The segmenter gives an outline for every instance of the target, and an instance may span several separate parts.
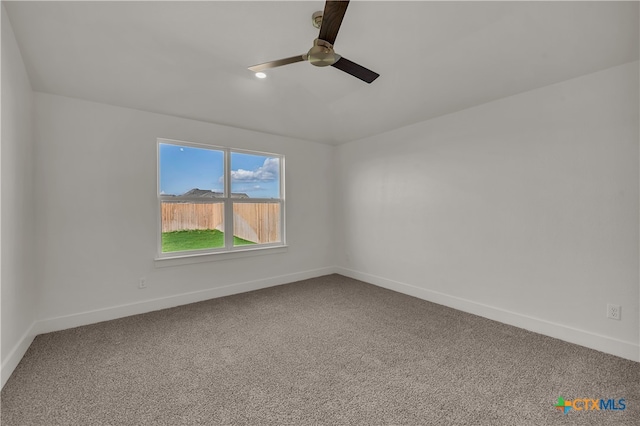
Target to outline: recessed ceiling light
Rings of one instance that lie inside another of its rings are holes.
[[[266,78],[266,74],[262,72],[258,72],[254,75],[258,78],[262,79]]]

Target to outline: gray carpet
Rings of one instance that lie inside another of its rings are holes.
[[[1,425],[210,425],[229,424],[272,425],[640,425],[640,364],[526,331],[336,275],[332,275],[286,285],[38,336],[1,392]],[[566,415],[553,408],[559,396],[566,398],[625,398],[627,410],[571,411]]]

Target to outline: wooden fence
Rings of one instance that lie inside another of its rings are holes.
[[[234,236],[257,243],[266,243],[280,241],[280,203],[235,203],[233,207]],[[215,229],[224,232],[223,217],[223,203],[170,203],[162,202],[161,206],[162,224],[162,232],[169,232],[181,230]]]

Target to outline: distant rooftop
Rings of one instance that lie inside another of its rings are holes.
[[[174,196],[177,198],[192,198],[196,197],[201,198],[223,198],[225,193],[219,192],[204,189],[194,188],[181,195]],[[249,196],[245,193],[231,193],[232,198],[249,198]]]

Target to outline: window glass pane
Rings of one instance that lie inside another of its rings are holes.
[[[159,194],[165,196],[195,196],[203,198],[219,198],[224,196],[224,151],[163,143],[159,143]]]
[[[211,147],[158,139],[158,200],[161,210],[160,255],[175,253],[199,254],[203,252],[225,252],[243,246],[284,243],[283,215],[284,211],[284,202],[282,194],[284,157],[276,154],[271,155],[254,152],[238,152],[229,148]],[[225,245],[225,230],[227,239],[232,246]]]
[[[277,242],[281,242],[280,221],[280,203],[234,203],[233,210],[234,246],[250,244],[260,244]]]
[[[171,252],[217,248],[224,247],[224,214],[223,203],[199,203],[177,202],[161,202],[162,235],[162,253]]]
[[[280,198],[280,160],[278,157],[231,152],[231,197],[236,198]]]

